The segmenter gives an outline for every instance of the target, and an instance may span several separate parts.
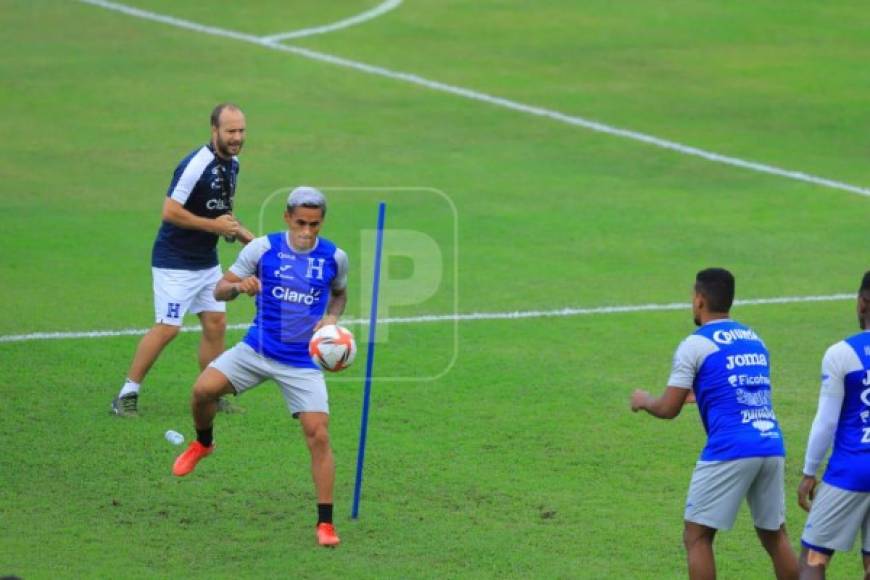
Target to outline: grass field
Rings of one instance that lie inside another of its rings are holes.
[[[435,293],[384,314],[404,317],[688,302],[694,273],[710,264],[729,267],[737,277],[739,299],[853,293],[869,264],[868,196],[716,163],[482,102],[220,36],[203,34],[73,1],[4,0],[0,12],[0,97],[7,145],[0,163],[3,231],[9,243],[0,263],[5,293],[0,341],[0,573],[24,577],[378,577],[684,578],[681,532],[684,494],[705,436],[694,407],[670,423],[628,413],[628,396],[634,388],[663,389],[675,345],[694,329],[688,309],[563,317],[394,324],[378,350],[376,374],[407,380],[375,380],[361,520],[349,520],[361,401],[362,363],[331,385],[332,439],[338,463],[336,523],[344,544],[335,551],[315,549],[313,498],[305,446],[276,389],[266,385],[241,399],[247,414],[217,418],[218,452],[184,481],[169,475],[176,449],[162,438],[168,428],[193,436],[187,403],[196,368],[197,333],[184,333],[166,350],[144,385],[139,420],[120,421],[107,414],[139,337],[12,341],[11,334],[145,328],[152,319],[150,252],[170,174],[182,156],[208,139],[207,113],[219,100],[237,101],[247,113],[248,142],[243,153],[236,213],[261,234],[280,227],[280,204],[270,194],[302,183],[323,186],[332,201],[324,234],[348,250],[352,267],[348,318],[365,318],[371,235],[379,199],[388,202],[386,293],[400,300],[403,280],[435,279]],[[357,27],[287,43],[733,156],[867,188],[870,184],[868,11],[861,1],[624,2],[407,0],[396,9]],[[805,518],[794,498],[816,400],[819,362],[826,346],[857,330],[852,300],[739,306],[733,314],[763,335],[772,354],[775,401],[787,444],[788,525],[795,546]],[[260,36],[327,24],[375,7],[376,0],[177,3],[166,0],[130,0],[130,6],[233,31]],[[770,569],[744,509],[734,530],[716,539],[721,578],[769,578]],[[420,269],[402,253],[400,230],[422,234],[440,249],[440,266]],[[859,577],[859,555],[837,555],[829,578]],[[231,324],[250,321],[251,303],[238,299],[228,310]],[[238,248],[221,244],[222,263],[232,264]],[[367,327],[353,326],[361,344]]]

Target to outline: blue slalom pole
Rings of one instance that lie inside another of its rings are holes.
[[[368,419],[372,377],[375,347],[376,326],[377,320],[379,284],[385,215],[386,204],[382,201],[379,205],[377,228],[372,299],[370,315],[367,356],[366,363],[364,393],[361,422],[353,503],[351,518],[358,519],[360,501],[367,432]]]

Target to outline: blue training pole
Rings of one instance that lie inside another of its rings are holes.
[[[364,391],[355,483],[353,503],[351,518],[358,519],[360,501],[367,432],[368,419],[375,346],[380,271],[383,240],[383,232],[386,206],[382,201],[379,205],[377,228],[372,297],[369,328]]]

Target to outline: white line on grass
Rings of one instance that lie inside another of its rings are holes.
[[[688,310],[691,306],[686,303],[668,303],[584,308],[565,308],[559,309],[504,312],[486,312],[446,315],[428,315],[379,319],[379,324],[401,324],[493,320],[506,320],[628,313],[659,311]],[[42,332],[14,335],[0,335],[0,343],[63,339],[97,338],[144,335],[148,329],[124,329],[120,330],[69,332]],[[837,301],[856,298],[854,294],[834,294],[830,295],[800,296],[739,300],[735,300],[734,305],[739,306]],[[343,319],[342,324],[348,326],[367,325],[369,319]],[[247,329],[250,325],[246,323],[228,325],[229,330]],[[200,330],[200,326],[184,326],[182,332],[195,332]]]
[[[261,37],[263,40],[277,42],[320,34],[331,32],[347,28],[371,20],[396,8],[401,4],[403,0],[387,0],[372,9],[357,15],[331,24]]]
[[[79,0],[79,1],[132,16],[198,32],[243,41],[274,50],[293,54],[314,60],[412,84],[519,112],[550,119],[562,123],[639,142],[717,163],[870,197],[870,189],[806,173],[724,155],[646,134],[535,106],[528,105],[476,91],[427,79],[414,74],[396,71],[298,47],[283,45],[268,39],[231,30],[209,26],[104,0]]]

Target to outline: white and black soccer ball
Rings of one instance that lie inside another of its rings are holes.
[[[309,343],[309,353],[314,363],[323,370],[331,372],[338,372],[347,368],[353,363],[357,349],[353,334],[345,328],[337,325],[324,325],[312,337]]]

